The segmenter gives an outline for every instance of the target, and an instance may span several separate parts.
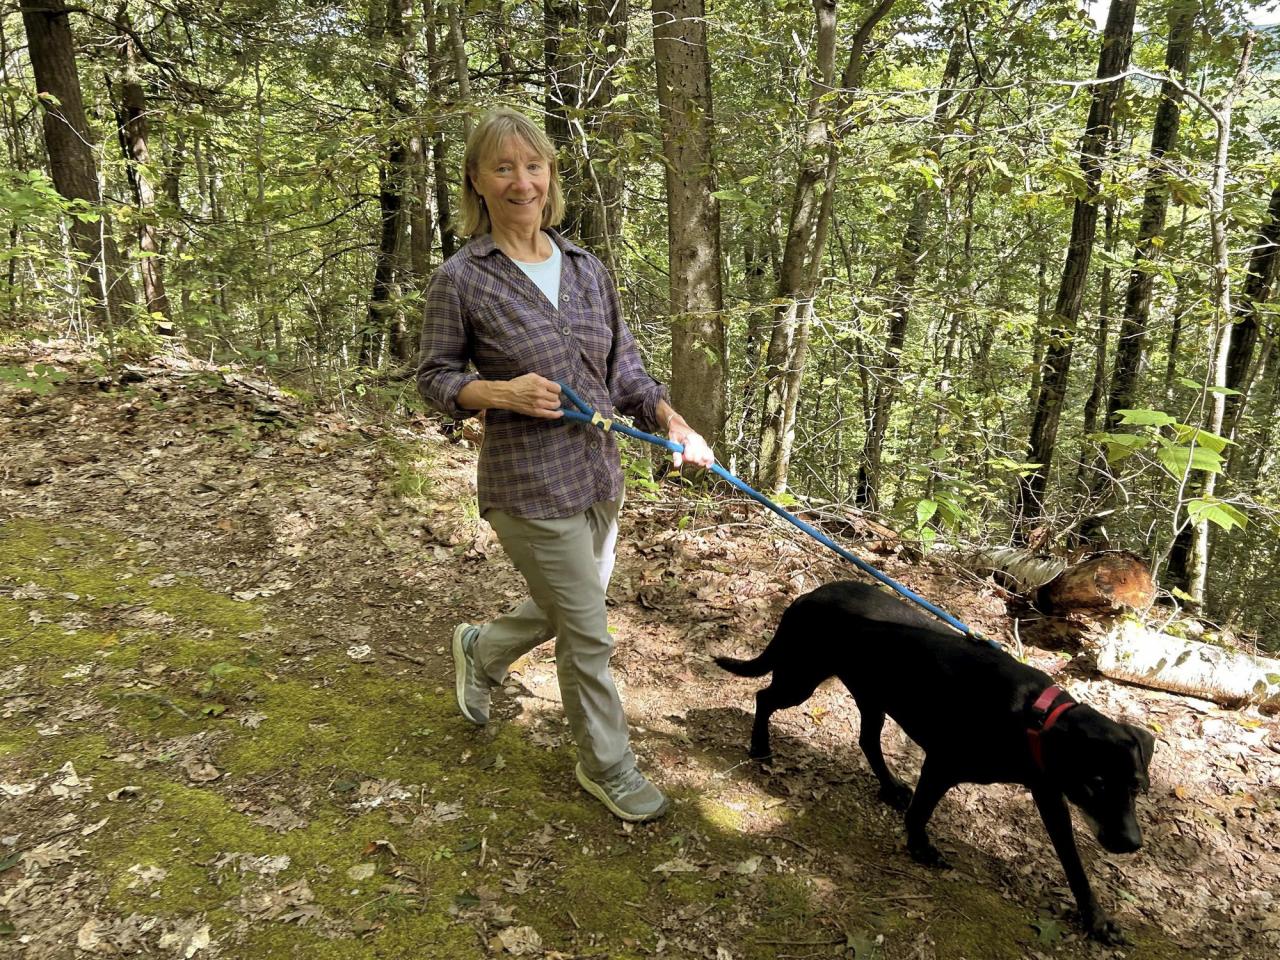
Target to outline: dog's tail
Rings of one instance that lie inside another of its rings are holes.
[[[787,638],[803,633],[804,628],[810,619],[808,608],[811,604],[803,596],[784,611],[774,635],[764,650],[755,658],[746,660],[723,656],[714,657],[715,662],[723,669],[738,676],[749,677],[760,677],[772,671],[776,664],[779,649],[787,645]]]
[[[720,667],[733,674],[745,677],[760,677],[770,672],[773,668],[772,659],[769,655],[769,651],[767,647],[760,655],[752,659],[740,659],[724,656],[717,656],[713,658]]]

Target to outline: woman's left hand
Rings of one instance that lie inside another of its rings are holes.
[[[684,447],[683,453],[673,452],[673,463],[678,468],[686,461],[698,467],[708,468],[715,462],[715,456],[706,441],[676,414],[668,425],[668,438]]]

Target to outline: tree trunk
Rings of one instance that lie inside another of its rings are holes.
[[[879,509],[879,492],[882,450],[897,389],[896,378],[910,323],[912,299],[922,257],[923,243],[936,188],[922,184],[915,196],[899,253],[890,300],[889,329],[871,404],[871,420],[868,425],[860,461],[855,502],[864,509],[875,511]],[[948,113],[951,94],[959,75],[962,59],[967,51],[965,30],[961,26],[954,33],[937,96],[932,120],[934,132],[927,147],[936,155],[942,150],[939,137]]]
[[[1069,375],[1073,344],[1086,285],[1096,230],[1105,145],[1111,133],[1114,107],[1123,87],[1123,79],[1095,84],[1089,115],[1080,150],[1080,164],[1086,194],[1074,202],[1070,239],[1053,314],[1045,356],[1044,373],[1034,407],[1034,416],[1029,439],[1029,460],[1039,466],[1018,484],[1017,534],[1022,541],[1044,516],[1044,502]],[[1100,82],[1124,73],[1129,64],[1137,0],[1112,0],[1104,30],[1097,77]]]
[[[120,112],[119,135],[126,163],[126,171],[141,216],[138,229],[139,248],[142,254],[139,264],[147,312],[152,316],[155,331],[162,336],[173,336],[172,312],[165,287],[164,265],[154,219],[156,192],[149,179],[146,167],[150,159],[148,138],[149,134],[145,93],[138,72],[138,58],[127,13],[122,5],[119,11],[119,27],[117,38],[120,50],[122,108]]]
[[[1253,354],[1257,343],[1261,316],[1271,296],[1280,268],[1280,185],[1273,191],[1250,256],[1248,271],[1232,327],[1225,386],[1240,393],[1226,396],[1224,435],[1234,439],[1247,401],[1253,370]]]
[[[1153,264],[1162,246],[1169,197],[1167,159],[1177,148],[1182,97],[1181,84],[1188,71],[1193,27],[1199,7],[1197,0],[1178,0],[1168,13],[1169,31],[1165,61],[1168,79],[1163,83],[1152,134],[1145,195],[1125,298],[1104,428],[1108,431],[1121,430],[1119,410],[1133,408],[1145,355],[1145,347],[1155,276]],[[1101,500],[1101,508],[1108,508],[1114,499],[1113,479],[1104,458],[1100,456],[1090,484],[1090,493]]]
[[[580,76],[582,67],[581,58],[572,54],[570,38],[580,19],[578,0],[543,0],[544,26],[543,50],[545,75],[544,90],[544,129],[559,153],[561,178],[564,183],[576,185],[579,181],[576,168],[577,160],[570,117],[578,109],[581,87]],[[577,238],[579,213],[576,196],[566,196],[566,206],[560,229],[567,235]]]
[[[725,425],[728,364],[721,275],[719,202],[713,195],[716,189],[711,139],[712,117],[711,81],[703,0],[653,0],[653,25],[658,97],[663,128],[669,247],[672,403],[713,446],[720,442]]]
[[[457,240],[453,225],[448,170],[447,148],[440,124],[435,123],[431,137],[431,161],[437,231],[439,236],[442,261],[450,258],[457,249]],[[432,103],[444,103],[445,99],[441,78],[442,62],[438,51],[436,11],[434,4],[430,9],[424,25],[426,43],[428,96]]]
[[[833,190],[839,154],[828,118],[841,115],[860,83],[867,61],[867,47],[872,32],[896,0],[881,0],[867,15],[853,37],[840,92],[833,98],[836,23],[836,0],[813,0],[817,24],[817,50],[807,106],[807,119],[801,147],[801,158],[793,189],[790,219],[783,257],[767,357],[764,408],[762,413],[758,483],[770,491],[781,492],[786,488],[795,423],[796,397],[788,393],[796,391],[802,379],[807,337],[821,253],[816,244],[826,231],[821,217],[832,208],[822,197]]]
[[[615,243],[622,226],[622,174],[617,153],[611,159],[605,153],[609,146],[620,142],[623,132],[616,115],[607,108],[617,94],[616,76],[627,53],[629,6],[628,0],[586,0],[586,24],[592,48],[584,76],[587,94],[583,99],[583,118],[577,139],[583,156],[579,177],[579,236],[582,243],[600,256],[612,271],[618,267]],[[707,101],[710,105],[710,71],[707,67]],[[705,22],[699,20],[699,26],[705,37]],[[700,55],[706,60],[705,41]],[[659,71],[663,66],[661,58],[656,58]]]
[[[97,313],[108,334],[129,319],[129,310],[136,302],[130,281],[122,266],[106,212],[100,208],[101,198],[91,136],[85,115],[68,10],[63,0],[26,0],[22,7],[22,17],[28,40],[29,54],[42,109],[43,127],[54,187],[68,200],[79,201],[102,217],[95,223],[73,218],[70,227],[72,243],[83,259],[82,283],[87,297],[95,303]]]
[[[1235,81],[1216,110],[1215,123],[1217,128],[1216,153],[1208,199],[1213,258],[1214,330],[1215,344],[1209,388],[1226,387],[1230,367],[1233,317],[1225,196],[1228,154],[1232,129],[1232,114],[1234,101],[1246,84],[1255,35],[1249,31],[1244,40]],[[1203,518],[1191,525],[1192,537],[1186,557],[1185,579],[1192,606],[1198,607],[1204,604],[1209,570],[1211,531],[1209,520]],[[1225,392],[1214,388],[1210,400],[1210,415],[1204,427],[1211,433],[1221,435],[1225,418]],[[1205,475],[1201,491],[1201,500],[1212,501],[1215,496],[1217,473],[1210,472]]]
[[[1099,290],[1097,319],[1094,343],[1094,366],[1090,391],[1083,408],[1081,434],[1086,438],[1096,430],[1098,412],[1105,394],[1112,292],[1111,256],[1101,271]],[[1114,255],[1117,245],[1117,222],[1114,198],[1105,203],[1104,232],[1104,249],[1109,255]],[[1106,470],[1105,460],[1095,461],[1091,469],[1086,457],[1082,455],[1079,459],[1077,485],[1086,495],[1094,485],[1090,471]],[[1081,538],[1087,541],[1093,535],[1082,529]]]

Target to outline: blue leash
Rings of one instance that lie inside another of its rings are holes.
[[[975,640],[985,642],[998,649],[999,645],[861,559],[842,547],[811,525],[800,519],[748,485],[717,463],[713,463],[710,469],[733,486],[830,549],[862,571],[923,608],[965,636]],[[603,416],[586,403],[567,384],[559,383],[564,399],[563,415],[565,419],[595,426],[606,432],[616,432],[663,448],[674,453],[683,453],[684,446],[669,439],[644,432],[625,424]]]

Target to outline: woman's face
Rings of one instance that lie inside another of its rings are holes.
[[[498,230],[513,230],[522,232],[540,229],[549,188],[551,172],[547,161],[519,137],[507,137],[496,151],[481,159],[471,178],[474,189],[484,199],[493,227]]]

